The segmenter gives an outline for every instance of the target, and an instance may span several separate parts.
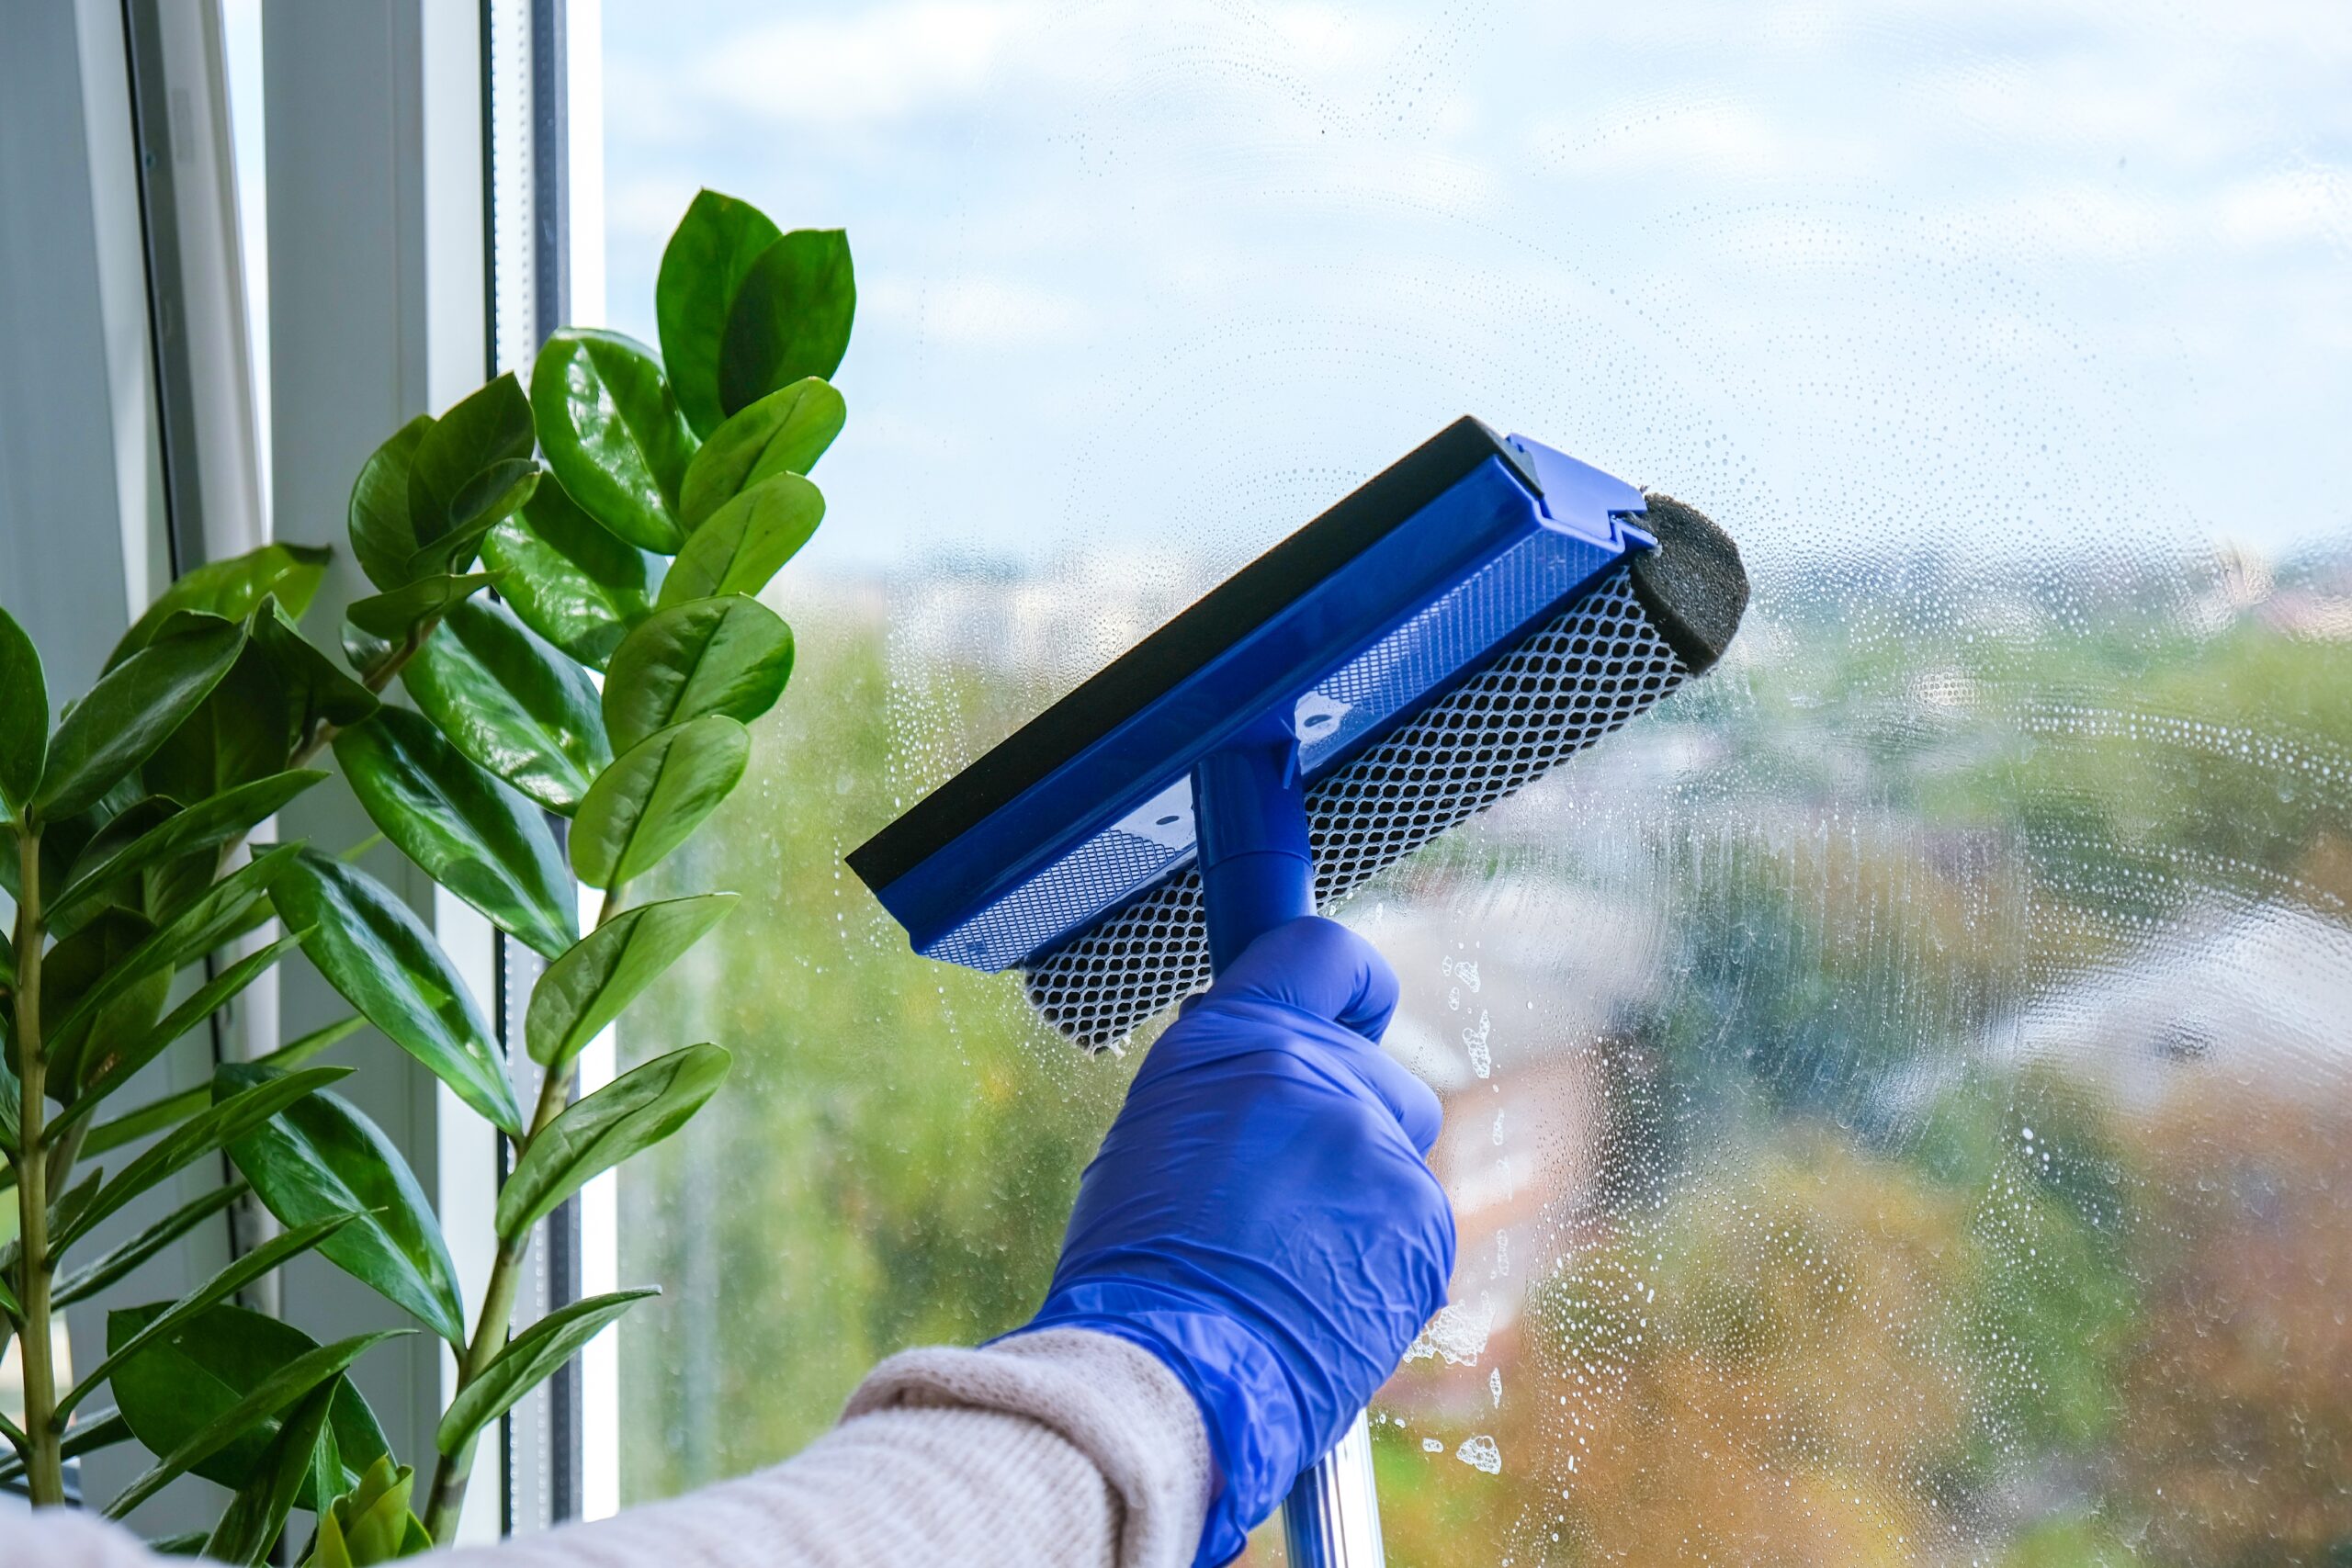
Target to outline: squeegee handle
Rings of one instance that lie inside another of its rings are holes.
[[[1212,967],[1220,973],[1260,935],[1292,919],[1315,913],[1313,866],[1297,743],[1289,725],[1269,719],[1198,761],[1193,775],[1195,831]],[[1367,1423],[1361,1412],[1336,1446],[1302,1474],[1283,1504],[1286,1557],[1293,1568],[1380,1568],[1384,1559]]]
[[[1204,910],[1213,968],[1220,973],[1259,936],[1288,921],[1315,912],[1312,859],[1296,740],[1285,726],[1261,724],[1194,764],[1194,815]]]

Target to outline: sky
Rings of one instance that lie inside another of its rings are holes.
[[[2332,1],[2186,6],[2080,0],[1765,0],[1759,4],[1251,4],[1247,0],[908,0],[782,6],[748,0],[603,0],[608,318],[650,340],[660,247],[698,185],[752,198],[786,227],[846,226],[861,279],[857,331],[841,372],[852,423],[818,474],[832,502],[816,561],[870,568],[965,550],[1033,563],[1091,547],[1243,560],[1459,412],[1524,432],[1723,517],[1770,571],[1874,546],[2079,555],[2230,537],[2273,548],[2352,535],[2352,9]]]

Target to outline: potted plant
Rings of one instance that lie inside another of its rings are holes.
[[[0,1420],[7,1476],[41,1506],[63,1501],[66,1461],[108,1444],[140,1442],[155,1463],[104,1509],[115,1518],[191,1471],[232,1491],[216,1525],[174,1545],[229,1562],[262,1562],[299,1509],[315,1516],[307,1559],[332,1567],[408,1554],[450,1534],[483,1429],[650,1290],[577,1301],[514,1331],[518,1273],[532,1227],[589,1179],[674,1132],[719,1088],[729,1063],[721,1044],[697,1043],[645,1063],[573,1100],[578,1054],[662,971],[729,913],[731,893],[633,901],[628,889],[693,832],[743,773],[751,723],[780,698],[793,669],[792,632],[756,595],[820,525],[824,498],[806,476],[844,424],[844,403],[828,381],[846,350],[855,303],[850,251],[840,231],[783,231],[748,203],[703,191],[669,241],[656,285],[661,354],[613,332],[564,329],[549,338],[524,385],[511,374],[393,434],[362,466],[349,502],[349,547],[377,592],[346,608],[339,663],[301,631],[327,552],[280,543],[184,575],[126,632],[93,688],[54,716],[37,649],[0,610],[0,878],[16,902],[14,931],[0,940],[0,1138],[17,1234],[0,1252],[0,1329],[21,1343],[25,1421]],[[352,1070],[312,1058],[365,1024],[425,1066],[507,1141],[512,1172],[496,1201],[497,1254],[480,1301],[463,1301],[435,1215],[394,1145],[331,1085]],[[528,1105],[457,968],[404,902],[328,845],[246,841],[291,800],[331,777],[330,763],[392,846],[546,962],[520,1032],[540,1079]],[[351,1019],[216,1073],[209,1090],[123,1109],[119,1090],[297,947],[356,1011]],[[180,1299],[113,1307],[102,1356],[69,1387],[51,1358],[51,1325],[63,1305],[95,1298],[249,1190],[282,1228]],[[448,1342],[459,1370],[422,1494],[346,1374],[381,1339],[421,1328]],[[313,1251],[378,1292],[417,1325],[322,1343],[234,1298],[289,1258]],[[98,1252],[99,1227],[160,1182],[224,1152],[239,1178]],[[603,893],[595,920],[582,931],[574,879]],[[232,946],[276,919],[286,935],[241,956]]]

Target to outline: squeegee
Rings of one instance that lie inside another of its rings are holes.
[[[1033,1003],[1063,1033],[1091,1050],[1111,1045],[1209,979],[1262,932],[1342,897],[1390,863],[1558,765],[1717,662],[1739,623],[1748,591],[1736,547],[1700,513],[1520,435],[1503,436],[1467,416],[1455,422],[1267,552],[903,814],[847,859],[923,955],[989,972],[1022,971]],[[1368,1429],[1363,1416],[1298,1481],[1283,1510],[1293,1568],[1364,1568],[1382,1560]]]

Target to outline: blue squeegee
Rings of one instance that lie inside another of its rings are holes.
[[[1104,1047],[1193,990],[1267,930],[1342,897],[1383,867],[1542,774],[1716,662],[1736,628],[1748,594],[1736,547],[1704,516],[1534,442],[1463,417],[1278,545],[922,800],[847,858],[924,955],[989,972],[1019,968],[1044,1016],[1081,1045]],[[1283,1508],[1294,1568],[1381,1561],[1367,1432],[1361,1419],[1301,1481]]]

